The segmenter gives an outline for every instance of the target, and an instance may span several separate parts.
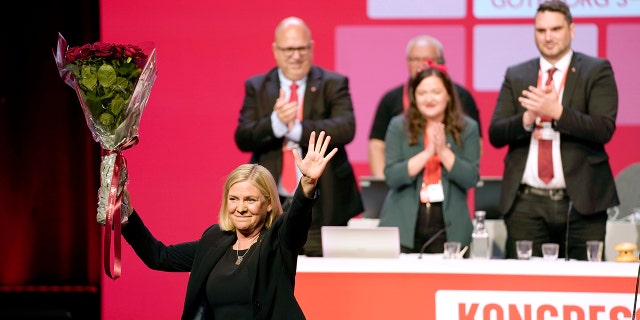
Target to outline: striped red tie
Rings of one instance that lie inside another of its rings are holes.
[[[297,169],[295,163],[295,161],[292,150],[285,142],[285,145],[283,146],[281,184],[284,189],[289,193],[293,193],[294,192],[298,182],[297,179]],[[294,81],[291,86],[291,93],[289,101],[298,101],[297,92],[298,85]],[[301,120],[301,112],[297,113],[298,120]]]
[[[553,167],[552,150],[552,140],[544,139],[538,139],[538,175],[542,181],[547,184],[553,179],[554,175]],[[553,75],[557,69],[553,67],[548,70],[548,77],[545,83],[545,87],[552,85],[553,81]],[[549,117],[545,116],[541,118],[539,126],[540,127],[545,123],[549,123],[553,120]]]

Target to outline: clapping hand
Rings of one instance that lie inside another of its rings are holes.
[[[434,146],[434,150],[436,154],[439,154],[448,147],[446,139],[445,125],[442,123],[435,123],[430,126],[431,132],[430,139],[432,139],[431,143],[432,142]]]
[[[563,108],[559,101],[559,95],[554,86],[550,86],[542,88],[538,88],[533,86],[529,86],[528,90],[522,90],[522,96],[518,98],[518,100],[524,108],[531,112],[534,117],[544,116],[548,116],[554,119],[558,119],[562,113]],[[525,126],[530,121],[526,121]]]
[[[431,127],[427,127],[426,130],[427,137],[425,143],[427,143],[424,150],[429,158],[434,155],[436,154],[434,134],[435,133],[433,129]]]
[[[280,89],[280,93],[275,103],[274,108],[276,112],[277,116],[282,122],[288,126],[289,130],[292,129],[296,118],[298,103],[294,101],[289,101],[285,99],[285,94],[283,89]]]
[[[331,139],[330,135],[325,137],[325,132],[321,131],[316,142],[316,133],[312,132],[310,136],[308,150],[303,160],[297,149],[292,149],[293,153],[297,167],[298,167],[303,175],[301,180],[301,184],[306,195],[309,196],[313,193],[317,181],[324,171],[329,160],[337,153],[338,149],[334,147],[327,155],[326,153]]]

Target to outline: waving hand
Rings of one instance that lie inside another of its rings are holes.
[[[293,149],[293,153],[297,166],[303,175],[301,179],[301,184],[306,195],[308,196],[312,194],[314,190],[318,180],[324,171],[329,160],[335,155],[338,150],[336,147],[327,154],[326,154],[331,137],[329,136],[325,136],[325,132],[321,131],[316,142],[316,133],[312,132],[310,136],[308,150],[303,160],[297,150],[298,149]]]

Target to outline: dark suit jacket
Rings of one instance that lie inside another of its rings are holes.
[[[313,66],[309,73],[304,97],[301,148],[306,152],[310,135],[314,130],[318,133],[323,130],[331,137],[329,150],[336,146],[339,150],[327,166],[317,185],[319,191],[322,196],[314,207],[313,225],[346,225],[349,219],[364,211],[361,197],[354,173],[346,152],[345,146],[352,141],[355,135],[355,118],[347,78],[341,75]],[[253,152],[250,161],[265,166],[278,181],[281,175],[283,138],[274,137],[270,116],[279,93],[280,83],[276,67],[265,74],[252,77],[245,82],[245,96],[238,124],[235,133],[235,141],[240,151]]]
[[[605,146],[611,139],[615,130],[618,104],[618,91],[610,61],[574,52],[569,67],[562,98],[563,112],[560,118],[555,123],[555,129],[561,133],[561,142],[560,149],[566,185],[566,190],[575,210],[583,214],[593,214],[619,204],[613,176]],[[525,110],[517,100],[529,86],[536,86],[539,72],[539,57],[508,68],[505,77],[489,127],[489,137],[492,145],[499,148],[508,145],[508,152],[505,157],[503,184],[499,209],[505,215],[512,207],[525,167],[532,133],[525,130],[522,124],[522,116]]]
[[[257,249],[258,255],[252,255],[246,261],[249,272],[254,314],[254,319],[306,319],[294,295],[294,290],[298,253],[305,243],[311,220],[311,209],[315,200],[306,198],[299,186],[289,211],[279,216],[268,230],[263,230]],[[198,312],[204,297],[204,292],[210,272],[227,250],[238,239],[234,231],[221,231],[218,223],[209,227],[198,241],[189,242],[167,246],[157,240],[145,226],[136,212],[129,217],[127,225],[123,227],[122,234],[143,262],[151,269],[174,272],[191,272],[188,283],[182,318],[192,320]]]

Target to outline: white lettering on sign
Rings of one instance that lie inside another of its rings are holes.
[[[632,319],[634,294],[605,293],[563,292],[503,291],[449,290],[438,290],[436,294],[436,320],[568,320],[619,320]]]
[[[640,15],[640,1],[634,0],[567,0],[565,1],[570,8],[573,17],[631,17]],[[473,13],[476,18],[526,18],[533,19],[539,4],[545,0],[475,0],[473,3]]]

